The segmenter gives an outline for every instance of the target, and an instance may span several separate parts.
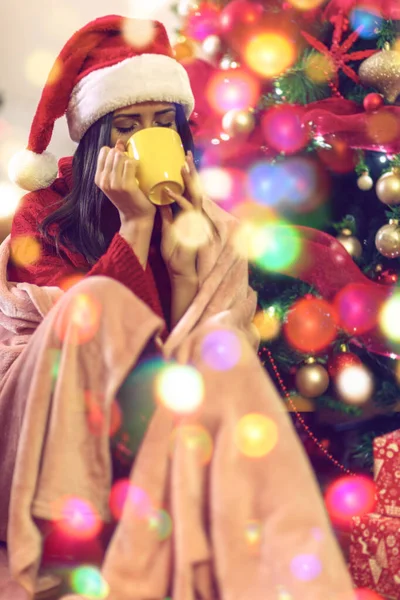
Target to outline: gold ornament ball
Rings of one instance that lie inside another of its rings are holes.
[[[396,171],[391,171],[382,175],[377,182],[376,187],[376,193],[380,201],[387,205],[391,206],[395,205],[400,204],[400,174]]]
[[[296,374],[296,386],[299,393],[307,398],[315,398],[323,394],[329,386],[329,376],[327,370],[321,365],[315,362],[310,362],[304,365],[299,368]]]
[[[222,123],[222,127],[225,132],[232,137],[239,134],[247,134],[251,132],[254,128],[255,124],[255,119],[253,114],[250,110],[242,109],[232,109],[223,116]]]
[[[362,246],[360,242],[356,237],[352,235],[351,229],[344,229],[336,238],[353,258],[360,258],[362,254]]]
[[[395,258],[400,256],[400,231],[399,222],[396,220],[390,220],[389,224],[385,225],[378,230],[375,239],[375,244],[378,251],[384,256],[388,258]]]
[[[368,173],[364,173],[358,178],[357,183],[357,185],[360,190],[364,191],[368,191],[372,189],[373,185],[373,180]]]
[[[371,87],[375,88],[383,95],[387,102],[394,104],[400,93],[400,52],[390,50],[388,43],[383,50],[374,54],[363,61],[359,68],[358,73],[362,84],[366,87]]]

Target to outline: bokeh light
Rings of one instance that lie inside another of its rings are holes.
[[[205,335],[202,341],[201,348],[201,355],[204,362],[213,370],[220,371],[230,370],[239,363],[242,353],[241,343],[238,337],[234,332],[227,330],[220,329],[211,332]]]
[[[317,152],[318,156],[327,168],[334,173],[349,173],[355,169],[357,162],[357,157],[356,153],[348,144],[345,139],[342,139],[338,134],[327,134],[324,138],[325,147],[318,147]],[[320,132],[316,131],[316,136],[318,136]]]
[[[376,144],[380,144],[383,145],[392,142],[398,138],[400,134],[400,124],[398,116],[387,112],[379,111],[374,113],[370,113],[366,115],[366,121],[365,125],[368,137]]]
[[[384,600],[384,597],[382,596],[370,589],[364,588],[358,588],[354,590],[354,600]]]
[[[333,60],[329,56],[320,53],[314,52],[307,57],[305,61],[305,72],[308,78],[316,84],[324,84],[331,80],[335,72]]]
[[[279,335],[281,328],[281,322],[277,311],[274,306],[271,306],[266,309],[261,310],[257,312],[253,320],[253,323],[257,329],[261,340],[266,341],[274,339]]]
[[[105,405],[103,394],[96,393],[90,390],[86,390],[84,393],[86,416],[89,429],[92,434],[100,436],[106,434],[112,437],[115,435],[120,428],[122,423],[122,414],[118,403],[114,400],[111,405],[110,418],[107,419],[104,411]]]
[[[248,190],[250,197],[264,205],[272,207],[276,206],[282,198],[282,185],[285,181],[284,176],[283,163],[272,163],[264,160],[256,163],[249,169],[248,176]]]
[[[356,283],[345,286],[337,295],[334,300],[334,305],[338,315],[340,325],[346,332],[359,334],[364,333],[374,328],[377,323],[380,305],[380,299],[371,292],[370,286],[360,283]]]
[[[264,115],[262,119],[262,128],[265,141],[267,145],[279,152],[283,152],[287,154],[295,153],[306,146],[310,137],[309,127],[303,123],[304,108],[287,104],[283,104],[270,108]]]
[[[172,364],[167,366],[158,373],[155,380],[155,386],[156,396],[160,403],[173,412],[180,414],[189,414],[194,412],[201,406],[204,395],[204,384],[203,379],[198,370],[189,365],[177,365]]]
[[[217,71],[210,78],[205,91],[206,97],[212,108],[219,114],[223,115],[233,109],[247,109],[250,107],[255,106],[259,98],[260,86],[257,80],[249,73],[242,69],[228,69],[226,70]]]
[[[355,365],[346,367],[340,371],[335,380],[335,385],[342,400],[348,404],[355,405],[362,405],[370,399],[374,390],[374,385],[372,376],[369,370],[363,365]]]
[[[213,442],[210,434],[202,425],[189,424],[191,425],[181,425],[173,430],[170,443],[170,455],[173,456],[177,445],[183,445],[186,452],[190,452],[192,457],[194,457],[195,462],[203,466],[208,464],[211,460],[213,451]]]
[[[57,528],[67,536],[78,540],[89,540],[95,538],[99,533],[102,528],[102,522],[96,510],[91,505],[89,501],[81,498],[69,496],[58,499],[53,508],[54,512],[54,518]]]
[[[246,173],[238,169],[214,167],[204,167],[199,172],[200,180],[205,194],[225,210],[231,212],[234,208],[243,198],[245,194],[247,181]]]
[[[295,8],[299,10],[304,11],[313,10],[318,7],[326,1],[324,0],[289,0],[289,3]]]
[[[185,28],[185,33],[188,37],[196,40],[200,42],[204,41],[207,37],[218,33],[219,27],[219,23],[220,11],[214,3],[205,1],[206,2],[197,3],[189,13],[186,19]]]
[[[235,442],[238,449],[244,456],[251,458],[260,458],[265,456],[271,452],[275,447],[278,441],[278,428],[275,422],[269,418],[261,414],[255,413],[251,413],[242,417],[236,425],[235,434]]]
[[[191,211],[182,211],[176,218],[172,226],[174,235],[180,244],[188,248],[195,250],[200,248],[210,242],[212,234],[211,226],[209,220],[202,212],[193,210]]]
[[[291,66],[295,60],[297,52],[293,43],[284,35],[279,32],[264,32],[256,34],[249,39],[245,45],[243,56],[245,61],[249,68],[259,75],[265,78],[272,78],[276,77]]]
[[[377,37],[382,27],[383,19],[380,15],[371,8],[363,8],[361,5],[351,10],[349,18],[351,27],[354,30],[358,30],[360,39],[373,39]]]
[[[134,49],[139,50],[149,46],[153,41],[156,33],[154,23],[151,19],[141,19],[139,20],[135,19],[127,18],[123,20],[121,32],[126,43]]]
[[[333,524],[342,525],[349,525],[353,516],[361,516],[368,513],[373,512],[376,501],[376,488],[373,480],[361,475],[354,476],[345,476],[338,479],[329,485],[325,494],[325,501],[327,510]]]
[[[25,64],[25,74],[28,81],[35,86],[43,88],[47,80],[49,84],[55,84],[62,75],[62,65],[61,61],[57,60],[55,55],[51,52],[44,50],[36,50],[29,55]]]
[[[149,496],[146,491],[132,484],[129,479],[121,479],[112,485],[109,497],[109,505],[111,513],[115,520],[120,520],[122,515],[125,504],[127,501],[129,503],[131,512],[138,518],[142,520],[149,519],[153,512],[152,503]]]
[[[173,527],[171,518],[167,511],[161,509],[155,511],[150,515],[149,520],[149,529],[155,533],[159,541],[163,541],[167,539],[172,533],[172,529]]]
[[[85,274],[75,274],[67,276],[63,277],[58,283],[58,286],[64,291],[66,291],[81,281],[85,278]]]
[[[11,260],[16,266],[27,267],[35,263],[40,259],[41,251],[41,246],[39,241],[32,236],[19,235],[11,239]]]
[[[259,235],[262,235],[264,239],[264,245],[263,252],[256,261],[257,266],[262,269],[269,271],[283,272],[289,269],[293,265],[300,254],[301,250],[301,242],[300,237],[295,228],[288,226],[283,227],[281,222],[271,222],[260,228]]]
[[[105,599],[109,594],[109,586],[102,576],[100,572],[96,567],[88,565],[84,565],[73,570],[70,577],[71,583],[72,591],[80,595],[90,599]]]
[[[246,523],[245,530],[245,539],[246,545],[248,549],[251,553],[258,553],[262,540],[262,522],[258,520],[250,520]]]
[[[17,186],[11,183],[7,182],[0,182],[0,219],[11,217],[15,212],[17,208],[21,198],[24,193],[22,189]]]
[[[61,313],[55,325],[56,332],[60,340],[64,340],[68,334],[70,343],[81,344],[87,343],[94,337],[98,330],[102,311],[102,307],[99,301],[94,297],[87,293],[80,292],[71,297],[68,307]]]
[[[328,301],[310,296],[303,298],[295,302],[288,312],[284,332],[287,340],[292,347],[303,352],[317,352],[327,347],[335,338],[337,334],[337,317],[334,309]]]
[[[320,559],[316,556],[312,554],[299,554],[292,559],[291,564],[291,571],[295,578],[301,581],[311,581],[316,578],[320,575],[322,571],[322,567]]]
[[[382,331],[389,340],[395,342],[400,342],[400,321],[399,317],[400,313],[400,291],[396,290],[384,303],[379,314],[379,324]]]

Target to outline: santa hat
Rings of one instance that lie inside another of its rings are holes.
[[[32,124],[27,148],[16,154],[10,162],[9,177],[22,188],[31,191],[49,187],[57,176],[57,159],[46,150],[51,140],[55,120],[66,114],[70,136],[77,143],[94,122],[105,115],[125,106],[146,101],[161,101],[178,103],[182,105],[187,117],[193,112],[194,100],[188,76],[183,66],[174,59],[166,30],[160,22],[131,19],[112,15],[97,19],[76,32],[65,45],[55,62],[45,86]],[[143,30],[146,34],[146,40],[138,45],[131,38],[143,38]]]

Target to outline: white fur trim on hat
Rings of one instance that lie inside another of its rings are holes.
[[[23,149],[15,154],[11,159],[8,165],[8,174],[10,179],[22,188],[29,191],[34,191],[46,188],[52,184],[56,178],[58,173],[58,166],[56,157],[52,154],[48,152],[37,154],[27,149]]]
[[[72,92],[67,111],[67,120],[71,139],[78,142],[93,123],[105,115],[120,108],[141,102],[154,101],[174,102],[182,105],[188,118],[194,109],[194,98],[187,72],[179,62],[168,56],[160,54],[143,54],[126,59],[115,65],[92,71],[75,86]]]

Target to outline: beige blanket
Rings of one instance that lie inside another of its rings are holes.
[[[109,600],[160,600],[171,594],[174,600],[262,600],[289,597],[295,600],[350,600],[352,586],[332,532],[309,464],[280,401],[255,352],[258,343],[252,323],[257,298],[248,285],[246,261],[238,257],[230,241],[234,223],[219,208],[207,203],[205,208],[219,232],[214,244],[201,250],[198,265],[201,288],[191,307],[173,330],[163,347],[164,357],[195,365],[203,379],[204,393],[200,409],[185,420],[161,405],[156,409],[131,473],[131,482],[146,493],[155,509],[166,509],[172,520],[172,534],[162,540],[128,501],[103,563],[103,574],[109,586]],[[123,382],[134,367],[147,341],[161,332],[162,321],[124,286],[106,277],[88,277],[64,294],[58,289],[6,282],[9,243],[7,239],[0,248],[0,309],[2,368],[0,387],[1,451],[1,513],[4,531],[12,476],[8,537],[11,573],[28,600],[32,597],[41,555],[41,537],[32,517],[60,519],[60,498],[71,495],[86,500],[104,521],[110,521],[108,503],[111,475],[108,426],[112,405]],[[255,412],[274,425],[277,440],[268,453],[256,459],[244,455],[237,443],[240,418]],[[216,370],[204,362],[202,347],[205,334],[223,328],[237,336],[241,350],[239,362],[229,371]],[[199,461],[179,434],[171,453],[171,433],[188,424],[203,427],[214,448],[209,462]],[[78,320],[70,318],[81,298],[88,298],[98,307],[98,321],[92,335],[81,340]],[[89,426],[85,399],[87,392],[95,399],[106,424],[95,436]],[[2,600],[15,599],[15,589],[3,589]]]

